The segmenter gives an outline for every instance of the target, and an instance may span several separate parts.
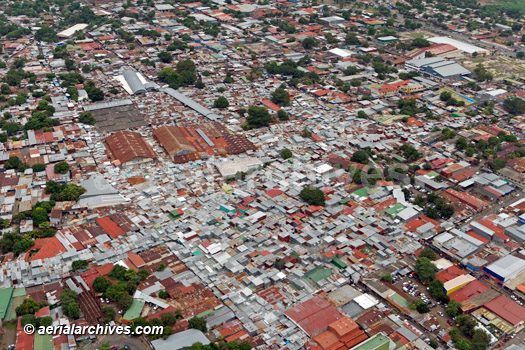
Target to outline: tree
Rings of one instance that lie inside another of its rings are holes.
[[[300,134],[300,136],[304,138],[308,138],[312,136],[312,132],[307,128],[305,126]]]
[[[290,97],[288,92],[284,87],[282,84],[281,86],[271,93],[271,101],[276,104],[280,106],[289,106],[290,104]]]
[[[302,189],[299,196],[310,205],[323,206],[325,205],[325,196],[324,194],[320,189],[316,187],[310,186],[311,187],[306,187]]]
[[[281,150],[280,155],[283,159],[288,159],[292,157],[293,156],[292,151],[287,148],[285,148]]]
[[[351,158],[351,161],[356,162],[363,164],[369,163],[368,162],[368,154],[364,151],[361,150],[354,152]]]
[[[359,110],[357,114],[357,117],[363,119],[367,119],[368,117],[368,115],[363,110]]]
[[[429,282],[435,279],[436,271],[436,267],[429,259],[424,257],[421,257],[416,260],[415,271],[421,281],[425,282]]]
[[[22,302],[22,304],[17,307],[16,307],[15,311],[18,316],[29,314],[33,314],[39,310],[41,308],[39,304],[37,304],[35,300],[33,298],[29,297]]]
[[[28,324],[31,324],[36,326],[36,319],[34,315],[32,314],[26,314],[21,317],[21,322],[22,326],[24,326]]]
[[[176,324],[177,320],[176,315],[172,312],[166,312],[161,315],[161,321],[164,326],[171,326],[175,324]]]
[[[477,321],[471,316],[465,314],[461,314],[456,317],[456,323],[459,324],[459,329],[465,334],[471,338],[474,334],[475,328],[477,324]]]
[[[188,59],[186,60],[184,60],[177,63],[176,68],[176,72],[180,74],[185,71],[187,71],[193,73],[194,73],[196,69],[196,65],[195,64],[192,60]]]
[[[515,96],[510,96],[512,97],[507,97],[504,101],[504,106],[511,114],[516,115],[520,115],[525,113],[525,101]]]
[[[96,123],[96,120],[92,113],[89,111],[88,111],[81,113],[79,116],[79,122],[84,124],[93,125]]]
[[[285,266],[286,263],[285,260],[281,259],[282,258],[277,258],[274,264],[275,265],[273,266],[279,270],[283,270]]]
[[[501,158],[495,158],[490,165],[491,169],[495,171],[497,171],[504,168],[505,166],[505,160]]]
[[[219,96],[215,101],[213,105],[216,108],[223,109],[229,107],[229,103],[227,99],[223,96]]]
[[[467,140],[463,137],[461,137],[456,140],[456,148],[460,150],[463,150],[467,148],[468,144],[467,145]]]
[[[103,100],[104,98],[104,93],[100,89],[95,86],[94,82],[91,81],[85,84],[85,89],[87,93],[89,98],[94,102]]]
[[[490,344],[490,337],[484,330],[480,329],[476,329],[472,338],[471,346],[471,350],[483,350],[487,349]]]
[[[450,301],[447,306],[446,309],[447,314],[452,317],[456,317],[459,313],[461,306],[461,304],[455,300],[450,300]]]
[[[307,50],[311,49],[317,46],[318,44],[318,42],[314,39],[309,37],[305,39],[301,42],[301,43],[304,49]]]
[[[109,271],[108,277],[115,280],[124,281],[127,269],[124,267],[120,265],[115,265],[110,272]]]
[[[157,270],[158,271],[164,271],[166,267],[166,265],[162,262],[158,265]]]
[[[169,297],[169,293],[164,290],[161,290],[158,295],[159,297],[163,299],[167,299]]]
[[[345,38],[345,43],[351,45],[360,45],[360,42],[355,33],[348,33]]]
[[[432,296],[437,300],[446,303],[448,303],[450,299],[449,298],[446,294],[444,288],[444,283],[437,279],[435,279],[429,283],[429,291]]]
[[[420,257],[424,257],[430,260],[436,260],[437,258],[437,254],[430,248],[424,248],[421,252],[419,256]]]
[[[278,119],[281,121],[285,121],[289,120],[289,116],[288,115],[284,110],[280,109],[277,113]]]
[[[416,309],[420,314],[427,313],[431,310],[430,309],[428,305],[420,299],[417,299],[414,304],[415,304]]]
[[[107,323],[108,323],[114,320],[116,315],[116,314],[115,310],[111,307],[105,306],[102,310],[104,317],[104,322]]]
[[[383,273],[385,274],[381,275],[381,280],[387,282],[392,283],[393,279],[392,280],[392,275],[389,273]]]
[[[48,26],[44,26],[35,32],[35,37],[34,35],[35,40],[47,42],[49,43],[58,41],[58,36],[54,29]]]
[[[133,297],[127,292],[122,293],[122,294],[118,300],[118,303],[120,307],[124,310],[130,309],[129,308],[133,302]]]
[[[248,116],[246,119],[248,129],[249,128],[257,128],[266,126],[270,125],[271,117],[266,108],[255,106],[251,106],[248,110]]]
[[[94,279],[93,283],[93,287],[96,293],[105,293],[107,290],[112,284],[108,279],[103,276],[98,276]]]
[[[172,55],[168,52],[167,51],[163,51],[158,54],[159,59],[164,63],[170,63],[173,59]]]
[[[207,324],[205,320],[196,316],[193,317],[188,320],[188,328],[196,329],[201,331],[202,332],[207,332]]]
[[[78,299],[78,294],[70,289],[64,289],[59,297],[64,313],[67,316],[75,319],[80,317],[80,309],[77,301]]]
[[[54,172],[58,174],[65,174],[69,172],[69,165],[67,162],[63,161],[63,162],[56,163],[54,167]]]
[[[72,268],[74,272],[78,270],[84,269],[88,266],[88,262],[85,260],[77,260],[72,262]]]

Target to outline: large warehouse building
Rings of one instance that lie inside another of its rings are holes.
[[[450,79],[455,80],[459,80],[462,78],[471,74],[471,72],[460,65],[455,61],[446,59],[442,57],[427,57],[429,58],[415,59],[405,62],[405,69],[412,71],[418,71],[424,76],[441,80]]]
[[[105,141],[114,159],[123,165],[135,164],[149,161],[157,157],[151,146],[144,141],[140,134],[129,131],[119,131],[107,137]]]
[[[514,279],[525,272],[525,260],[512,255],[508,255],[502,258],[483,268],[485,273],[485,277],[494,281],[499,285],[503,285],[508,282]]]

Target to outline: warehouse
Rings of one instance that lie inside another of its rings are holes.
[[[483,56],[488,55],[489,51],[473,45],[448,37],[435,37],[428,39],[428,41],[439,44],[448,44],[469,55],[473,55],[475,52],[479,56]]]
[[[140,134],[129,131],[119,131],[105,138],[105,140],[112,155],[120,164],[125,165],[141,163],[149,161],[157,157],[151,146],[144,141]]]
[[[88,27],[88,24],[82,23],[78,23],[80,24],[75,24],[75,25],[65,30],[58,33],[57,34],[59,38],[69,38],[73,36],[75,32],[79,31],[83,31],[84,29]]]
[[[405,69],[412,71],[417,71],[428,77],[435,78],[439,80],[447,79],[458,80],[462,79],[462,78],[471,74],[471,72],[460,65],[456,61],[450,60],[440,57],[428,57],[430,58],[415,59],[405,62]]]
[[[189,140],[187,140],[185,133],[180,127],[174,126],[163,126],[153,131],[154,135],[166,151],[173,159],[177,163],[183,163],[194,160],[200,159],[196,149]]]
[[[483,268],[486,278],[493,280],[499,285],[503,285],[504,283],[514,279],[519,275],[525,272],[525,260],[519,258],[511,255],[508,255]]]

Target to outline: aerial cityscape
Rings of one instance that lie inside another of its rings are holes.
[[[525,0],[58,0],[0,0],[0,326],[0,350],[371,350],[494,349],[525,350]]]

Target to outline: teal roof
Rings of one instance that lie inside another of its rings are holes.
[[[14,288],[10,287],[0,290],[0,319],[4,319],[8,311],[11,300],[13,294]]]
[[[131,321],[140,317],[143,308],[145,304],[145,301],[141,300],[134,299],[133,302],[128,310],[124,313],[123,318],[124,320]]]

